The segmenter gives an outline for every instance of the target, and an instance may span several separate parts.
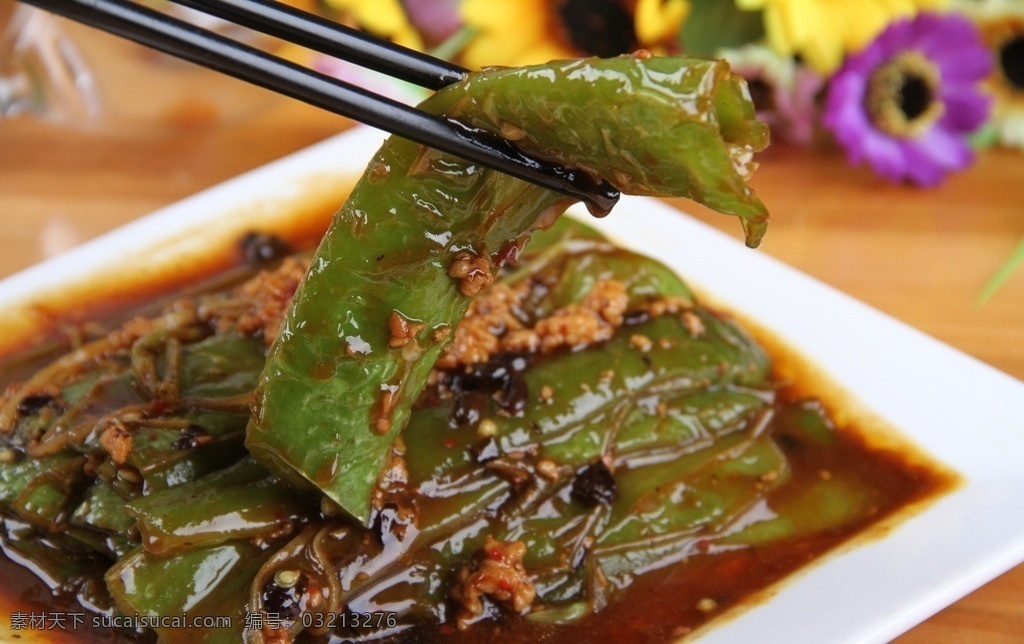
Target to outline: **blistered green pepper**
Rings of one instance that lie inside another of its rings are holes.
[[[226,330],[215,334],[212,317],[198,312],[226,305],[225,310],[238,310],[230,292],[201,298],[201,305],[169,307],[164,313],[147,320],[139,319],[54,358],[21,383],[7,385],[0,403],[0,516],[31,526],[50,548],[33,549],[40,557],[61,549],[81,556],[81,569],[91,570],[95,584],[110,562],[140,545],[140,535],[130,505],[141,497],[160,500],[160,491],[172,492],[175,487],[231,465],[244,455],[243,437],[252,393],[264,363],[266,343],[262,338]],[[189,498],[187,489],[165,500],[198,521],[213,520],[216,508],[180,505],[181,498]],[[254,520],[237,534],[250,535],[273,532],[293,515],[286,514],[260,523]],[[253,489],[274,488],[247,503],[257,506],[266,499],[278,499],[288,491],[263,481]],[[236,536],[220,522],[213,530],[225,533],[207,541],[219,543]],[[174,513],[158,512],[173,529],[181,530]],[[269,473],[250,462],[257,478],[268,479]],[[261,511],[281,510],[286,502],[267,504]],[[153,541],[169,549],[175,535]],[[148,528],[153,517],[140,510],[141,522]],[[29,537],[14,540],[24,548]]]
[[[238,540],[214,546],[198,547],[174,557],[158,558],[140,547],[120,559],[106,574],[107,586],[121,614],[135,616],[156,632],[161,642],[170,644],[200,642],[208,644],[240,642],[245,622],[245,605],[249,582],[269,555],[248,541]]]
[[[321,531],[348,535],[343,541],[314,549],[328,560],[310,568],[304,557],[290,554],[278,565],[281,570],[301,569],[320,587],[329,584],[320,569],[335,579],[342,602],[353,610],[395,610],[400,624],[452,619],[449,601],[455,572],[481,551],[487,538],[525,544],[524,564],[543,609],[530,617],[544,623],[565,623],[599,610],[639,574],[691,556],[697,549],[729,538],[732,545],[744,543],[735,526],[760,524],[757,507],[789,478],[788,463],[766,426],[776,407],[768,357],[734,322],[691,301],[688,287],[658,263],[615,247],[564,220],[557,223],[501,282],[543,284],[524,315],[541,317],[581,302],[601,279],[614,279],[624,285],[629,311],[638,312],[669,296],[682,308],[658,314],[635,315],[610,339],[591,349],[533,357],[519,376],[529,394],[522,412],[511,414],[490,396],[477,421],[457,421],[458,396],[422,397],[403,433],[405,481],[391,497],[389,484],[381,487],[386,502],[398,508],[381,524],[399,520],[404,507],[415,508],[415,531],[381,527],[383,549],[365,531],[330,522]],[[452,392],[463,386],[452,382],[441,387]],[[594,467],[605,472],[594,479],[588,472]],[[446,372],[454,379],[473,372]],[[301,619],[290,630],[303,630]]]
[[[244,459],[233,466],[172,488],[144,496],[129,503],[126,509],[135,520],[142,542],[148,552],[160,556],[167,556],[199,547],[215,545],[233,540],[248,539],[281,531],[290,524],[297,524],[311,514],[301,498],[277,481],[250,459]]]
[[[569,203],[565,197],[393,136],[382,147],[325,235],[269,356],[245,443],[253,455],[276,474],[322,491],[362,523],[370,518],[371,494],[394,440],[404,425],[434,363],[469,304],[471,296],[490,281],[496,268],[517,255],[533,230],[549,225]],[[607,60],[583,60],[480,73],[431,97],[421,107],[497,133],[568,165],[580,166],[626,193],[690,197],[741,218],[749,245],[756,245],[765,229],[766,210],[745,183],[752,154],[767,143],[767,129],[756,120],[743,83],[723,62],[682,58],[625,57]]]
[[[611,603],[637,576],[674,563],[686,575],[686,562],[709,552],[782,547],[790,540],[840,534],[876,516],[885,505],[869,470],[845,466],[808,475],[807,451],[829,450],[836,466],[846,461],[843,443],[817,403],[778,401],[767,354],[728,317],[700,305],[680,279],[658,263],[615,247],[575,222],[563,218],[537,237],[518,263],[500,275],[501,287],[531,286],[523,317],[535,320],[584,301],[603,279],[621,282],[627,299],[621,325],[612,337],[584,350],[493,357],[492,363],[521,359],[525,404],[514,414],[490,396],[476,421],[458,421],[456,392],[480,364],[436,372],[441,381],[424,391],[403,434],[404,449],[390,477],[375,488],[383,500],[371,530],[337,514],[331,503],[281,484],[250,458],[236,459],[237,439],[240,421],[231,401],[253,388],[263,341],[226,332],[187,343],[177,363],[177,392],[207,409],[169,409],[133,428],[134,448],[123,466],[102,455],[88,435],[39,458],[27,455],[0,464],[0,505],[6,526],[0,537],[6,551],[26,560],[53,589],[80,594],[85,605],[147,618],[162,642],[266,642],[259,625],[276,616],[290,635],[328,622],[338,611],[386,616],[386,628],[409,629],[411,638],[458,619],[451,596],[463,570],[471,569],[488,538],[524,544],[522,562],[536,597],[523,621],[555,628],[589,617]],[[71,369],[58,401],[22,400],[15,427],[3,439],[8,454],[22,453],[27,436],[45,435],[74,404],[105,407],[97,383],[113,404],[138,402],[142,376],[124,362],[116,369],[106,362],[103,375]],[[336,623],[332,639],[374,636],[364,628],[347,631]],[[151,383],[170,380],[158,361]],[[207,454],[183,468],[180,454]],[[218,618],[202,628],[189,628],[200,617]],[[118,474],[135,471],[144,475],[133,481]],[[799,487],[789,484],[805,468]],[[206,438],[198,447],[184,439]]]

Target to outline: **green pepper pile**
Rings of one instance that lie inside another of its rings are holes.
[[[830,511],[804,523],[763,512],[764,498],[790,480],[788,461],[766,427],[778,408],[767,356],[733,321],[699,305],[679,278],[654,261],[618,249],[581,226],[553,221],[567,204],[564,197],[394,137],[377,154],[315,254],[272,346],[262,337],[216,326],[212,313],[234,307],[231,293],[210,293],[82,345],[6,391],[0,405],[0,502],[7,555],[31,565],[53,589],[78,595],[85,606],[107,614],[230,616],[231,628],[154,628],[165,642],[273,641],[298,635],[355,638],[456,625],[462,629],[505,613],[538,625],[571,624],[608,606],[636,577],[715,546],[738,547],[843,523],[866,511],[855,495],[842,498],[843,481],[821,481]],[[765,210],[744,182],[749,156],[767,143],[741,81],[715,61],[625,57],[483,72],[428,99],[424,108],[492,130],[612,182],[624,192],[691,197],[742,218],[750,245],[763,235]],[[434,370],[476,293],[494,280],[507,286],[529,285],[523,324],[584,301],[600,281],[615,281],[627,294],[621,325],[600,342],[542,352],[491,355],[485,362]],[[796,424],[811,442],[828,443],[832,427],[812,408]],[[337,615],[388,614],[376,625],[340,623]]]
[[[0,477],[5,552],[28,563],[59,593],[77,593],[84,605],[103,613],[145,616],[230,617],[231,628],[155,628],[163,642],[273,641],[272,633],[335,635],[354,639],[455,624],[465,627],[509,613],[538,629],[565,627],[602,610],[642,574],[714,549],[746,548],[820,534],[871,515],[873,501],[842,476],[801,491],[802,505],[765,513],[765,500],[791,480],[790,466],[771,427],[778,414],[789,415],[787,441],[831,445],[835,431],[817,408],[780,405],[766,354],[733,321],[694,302],[685,284],[659,263],[617,248],[578,224],[562,219],[500,276],[500,286],[530,285],[526,323],[584,300],[602,280],[624,284],[628,300],[621,325],[611,338],[579,351],[564,347],[546,354],[497,354],[482,362],[437,372],[421,394],[377,488],[369,528],[351,519],[328,497],[290,486],[247,454],[242,444],[251,396],[266,358],[264,338],[214,331],[195,311],[231,309],[232,293],[206,294],[193,306],[176,305],[134,335],[127,326],[54,361],[7,395],[2,412],[14,428],[6,434]],[[522,543],[521,565],[534,597],[524,611],[484,597],[479,613],[468,613],[456,590],[482,554],[495,544]],[[133,438],[126,454],[102,437],[124,428]],[[651,303],[674,302],[659,313]]]
[[[392,136],[370,162],[365,175],[333,221],[294,300],[287,322],[270,352],[246,446],[258,460],[295,483],[320,490],[363,524],[370,522],[370,496],[392,446],[448,337],[469,306],[466,284],[453,281],[452,270],[460,257],[480,260],[468,269],[482,279],[524,247],[533,231],[549,225],[569,204],[564,196]],[[743,82],[719,60],[621,57],[607,60],[583,60],[481,73],[434,95],[420,107],[510,137],[525,148],[550,154],[568,165],[582,167],[627,194],[687,196],[742,218],[748,244],[756,245],[765,231],[767,211],[745,182],[751,155],[767,144],[767,128],[756,119]],[[389,321],[394,314],[413,323],[419,332],[411,343],[393,349]]]

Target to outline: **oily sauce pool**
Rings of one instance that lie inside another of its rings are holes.
[[[708,622],[768,596],[775,584],[792,572],[855,538],[880,538],[888,527],[955,485],[957,478],[907,445],[894,441],[892,432],[864,413],[858,413],[854,402],[822,382],[815,369],[765,333],[753,332],[773,357],[779,395],[766,429],[786,456],[791,470],[792,482],[766,495],[761,513],[791,514],[799,521],[801,504],[823,501],[804,497],[821,480],[839,479],[858,489],[859,500],[867,509],[861,521],[796,539],[737,547],[716,540],[695,538],[686,557],[674,564],[635,576],[627,590],[602,610],[568,625],[541,624],[519,616],[505,616],[502,620],[477,622],[471,631],[461,632],[449,625],[423,625],[397,637],[398,641],[476,641],[495,636],[511,641],[536,641],[552,636],[561,641],[600,642],[666,642],[694,633]],[[27,613],[81,613],[85,610],[66,595],[55,594],[26,569],[5,557],[0,563],[0,574],[5,581],[2,602],[9,617],[15,610]],[[91,614],[75,632],[49,630],[20,635],[45,635],[45,641],[112,641],[149,638],[142,635],[90,628]],[[273,237],[251,235],[234,255],[258,264],[283,252]],[[33,359],[9,357],[0,362],[4,386],[23,377],[49,355],[42,351]],[[831,438],[827,441],[808,440],[815,430],[807,425],[822,417],[856,419],[839,427],[823,427]],[[98,304],[94,312],[109,322],[125,315]],[[163,291],[146,294],[152,300],[165,300],[174,294]],[[245,270],[226,279],[238,279]],[[752,522],[764,517],[750,516]]]

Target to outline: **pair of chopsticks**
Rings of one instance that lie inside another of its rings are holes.
[[[607,212],[620,195],[611,185],[582,172],[524,152],[506,140],[453,119],[432,115],[164,14],[128,0],[22,0],[28,4],[129,39],[143,45],[235,77],[406,138],[582,200],[596,212]],[[177,3],[228,21],[433,90],[458,82],[468,71],[451,63],[396,45],[273,0],[171,0]]]

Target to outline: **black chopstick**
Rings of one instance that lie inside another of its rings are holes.
[[[171,0],[176,3],[305,47],[318,51],[429,89],[436,90],[461,80],[468,70],[454,64],[367,34],[274,0]]]
[[[434,116],[214,33],[127,0],[22,0],[28,4],[129,39],[138,43],[260,86],[420,143],[506,173],[585,202],[593,212],[604,213],[611,209],[620,194],[615,188],[584,171],[564,167],[546,159],[529,156],[504,139],[449,118]]]

